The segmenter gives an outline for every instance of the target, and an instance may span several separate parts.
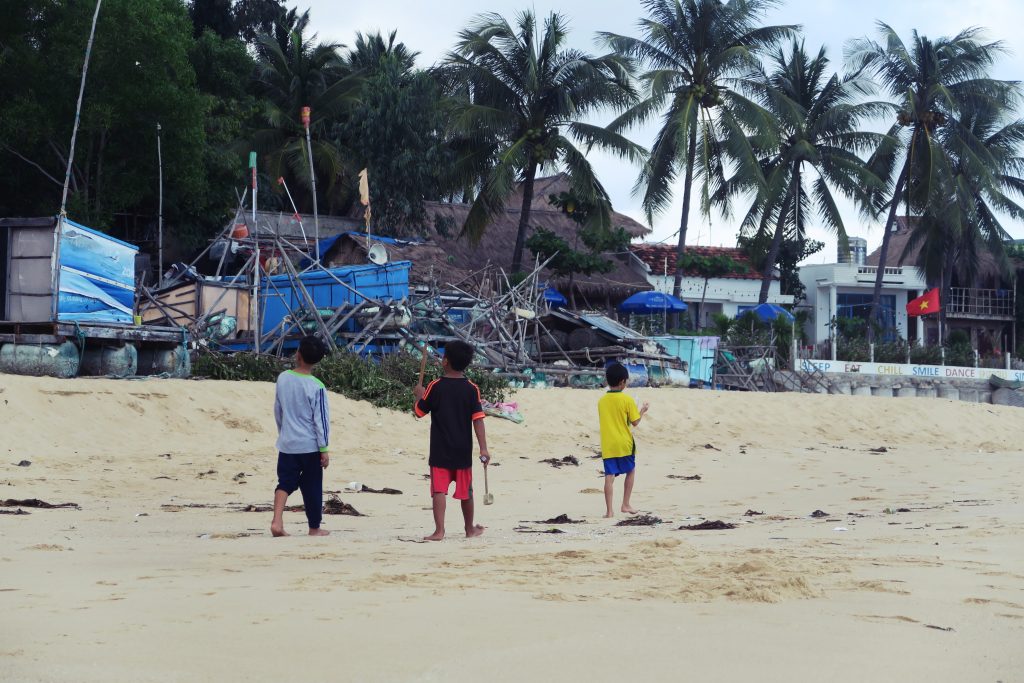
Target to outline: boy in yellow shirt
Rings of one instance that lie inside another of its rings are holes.
[[[604,490],[606,506],[606,518],[613,518],[613,494],[615,477],[625,475],[623,503],[621,509],[623,513],[634,514],[638,512],[629,505],[635,477],[635,443],[631,428],[637,426],[650,407],[646,402],[639,410],[634,400],[624,392],[629,376],[628,370],[620,363],[613,363],[606,368],[606,378],[609,390],[599,401],[598,410],[600,423],[601,445],[605,476]]]

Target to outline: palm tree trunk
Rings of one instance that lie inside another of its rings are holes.
[[[946,256],[946,261],[943,269],[940,293],[939,316],[940,323],[939,328],[942,332],[947,332],[949,328],[947,322],[947,307],[951,299],[952,277],[955,264],[955,254],[953,249],[949,249]],[[944,343],[943,339],[939,338],[939,345]]]
[[[763,269],[761,287],[758,302],[760,304],[766,303],[769,294],[775,266],[780,251],[785,229],[785,219],[790,208],[794,193],[799,188],[799,170],[794,172],[790,188],[786,195],[780,212],[776,230],[769,249]]]
[[[523,200],[511,270],[512,274],[519,273],[522,269],[522,256],[525,245],[526,233],[528,227],[534,192],[534,185],[537,168],[536,161],[531,161],[527,169],[523,184]]]
[[[869,343],[874,343],[874,328],[873,323],[880,319],[880,302],[881,292],[892,232],[900,202],[900,198],[909,173],[911,160],[909,154],[896,183],[884,231],[882,243],[879,254],[879,260],[873,292],[872,305],[869,317],[869,323],[867,327],[867,335]]]
[[[676,255],[678,261],[684,255],[691,202],[696,150],[697,134],[697,127],[692,124],[690,132],[684,181],[684,192],[682,212],[680,223],[679,237]],[[680,296],[683,273],[677,266],[674,278],[673,295],[678,298]]]

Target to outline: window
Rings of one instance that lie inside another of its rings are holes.
[[[873,298],[871,294],[861,293],[837,293],[837,309],[835,314],[837,318],[858,318],[866,320],[869,318]],[[880,299],[882,326],[882,340],[887,341],[895,341],[898,337],[895,312],[896,300],[895,295],[882,295]]]

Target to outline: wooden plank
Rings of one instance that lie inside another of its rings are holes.
[[[25,334],[21,335],[6,333],[0,333],[0,343],[37,344],[62,344],[67,338],[51,335]]]

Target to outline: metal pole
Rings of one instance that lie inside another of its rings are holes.
[[[315,253],[315,263],[320,264],[320,256],[318,209],[315,168],[314,167],[311,143],[310,121],[311,121],[311,108],[307,106],[302,108],[302,122],[305,130],[309,167],[310,167],[311,183],[313,202]]]
[[[260,326],[259,303],[259,294],[261,269],[260,264],[260,250],[258,234],[257,214],[257,156],[255,151],[250,152],[249,164],[251,169],[252,195],[252,204],[253,232],[251,236],[254,242],[254,262],[251,304],[252,308],[250,317],[253,326],[255,353],[261,353],[260,342],[262,331]]]
[[[62,236],[63,221],[66,217],[66,206],[68,194],[81,111],[84,97],[84,91],[92,48],[102,0],[97,0],[85,54],[72,134],[58,218],[55,225],[54,242],[51,259],[52,304],[51,309],[52,319],[57,320],[59,308],[60,268],[60,244]]]
[[[158,275],[157,282],[158,288],[162,286],[164,274],[164,252],[163,229],[163,193],[162,170],[161,129],[160,122],[156,124],[157,135],[158,167],[159,189],[158,212]]]

